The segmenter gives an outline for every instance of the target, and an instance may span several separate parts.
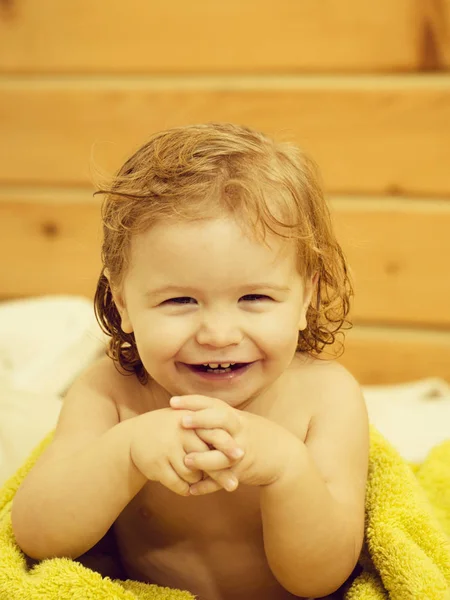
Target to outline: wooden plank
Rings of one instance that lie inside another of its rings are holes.
[[[361,384],[367,385],[400,383],[430,377],[440,377],[450,383],[450,331],[439,332],[416,329],[406,330],[392,328],[356,327],[348,333],[344,353],[338,361],[351,371]]]
[[[0,3],[0,71],[11,73],[153,73],[333,72],[409,71],[429,66],[431,57],[433,66],[444,63],[443,35],[439,24],[448,14],[449,1],[439,2],[434,15],[429,16],[424,9],[425,0],[378,0],[375,4],[369,0],[328,0],[325,5],[315,0],[231,0],[223,4],[200,0],[190,4],[181,0],[129,0],[125,3],[117,0],[23,0]]]
[[[407,325],[411,324],[441,326],[450,325],[450,201],[443,201],[400,199],[349,199],[339,198],[331,202],[336,232],[350,263],[354,276],[356,293],[354,301],[353,316],[356,322],[380,322]]]
[[[373,77],[323,78],[294,77],[212,78],[156,78],[92,79],[82,78],[34,80],[27,78],[0,81],[0,127],[3,133],[0,139],[0,182],[18,184],[65,185],[86,185],[90,180],[90,158],[110,168],[115,168],[154,132],[174,126],[209,121],[228,121],[246,124],[283,140],[294,141],[308,150],[321,166],[327,189],[334,193],[402,194],[407,195],[450,196],[450,179],[448,175],[448,157],[450,153],[450,77],[438,76],[426,78]]]
[[[372,200],[368,199],[350,200],[336,197],[331,203],[336,230],[354,274],[356,293],[352,315],[356,323],[385,323],[429,327],[448,327],[450,323],[450,268],[446,259],[450,256],[450,201],[442,202],[389,199]],[[26,296],[47,293],[70,293],[91,296],[99,271],[100,236],[99,199],[92,199],[90,191],[62,190],[7,190],[3,188],[0,192],[0,256],[4,257],[0,262],[1,297]]]
[[[44,201],[39,199],[39,195],[26,200],[0,201],[0,222],[1,226],[0,245],[0,297],[5,298],[36,296],[50,294],[73,294],[93,297],[97,278],[100,272],[100,242],[101,236],[99,203],[94,201],[89,202],[89,195],[83,198],[86,202],[79,203],[80,194],[70,195],[55,195]]]

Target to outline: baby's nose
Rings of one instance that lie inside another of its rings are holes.
[[[216,347],[224,347],[238,344],[242,341],[243,335],[239,325],[232,319],[217,315],[208,319],[204,319],[197,332],[196,339],[200,345],[208,345]]]

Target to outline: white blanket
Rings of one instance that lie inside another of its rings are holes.
[[[450,438],[450,385],[442,379],[436,378],[429,378],[412,382],[389,386],[365,386],[363,389],[370,420],[377,428],[396,448],[405,459],[414,462],[420,462],[424,460],[430,450],[439,443]]]
[[[61,397],[79,373],[106,350],[106,340],[95,319],[92,304],[88,299],[77,297],[51,296],[8,302],[0,304],[0,484],[18,468],[32,449],[56,424],[61,407]]]
[[[0,304],[0,383],[14,389],[55,394],[63,394],[78,373],[93,361],[105,348],[105,337],[95,319],[92,302],[83,297],[49,296],[45,297],[20,300]]]

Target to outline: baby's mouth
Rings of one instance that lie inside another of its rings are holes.
[[[250,363],[227,363],[223,364],[213,363],[208,364],[187,364],[188,367],[196,372],[222,373],[225,373],[242,369]]]

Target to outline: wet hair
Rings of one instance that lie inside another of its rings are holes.
[[[329,211],[323,192],[317,167],[313,161],[293,143],[275,140],[260,132],[244,126],[228,123],[206,123],[173,128],[155,134],[129,158],[108,184],[102,186],[94,193],[104,195],[102,210],[103,233],[102,258],[103,266],[98,282],[95,297],[95,311],[101,327],[110,336],[109,355],[125,372],[135,373],[144,385],[149,378],[141,361],[133,333],[124,333],[121,328],[121,319],[113,298],[112,289],[120,289],[129,264],[131,238],[137,233],[145,231],[158,222],[207,220],[226,215],[232,216],[248,235],[264,243],[268,231],[295,244],[298,272],[306,278],[318,273],[315,293],[306,315],[307,328],[299,333],[297,351],[318,357],[327,345],[343,349],[343,344],[335,344],[337,334],[352,326],[347,318],[353,289],[344,255],[334,235]]]

